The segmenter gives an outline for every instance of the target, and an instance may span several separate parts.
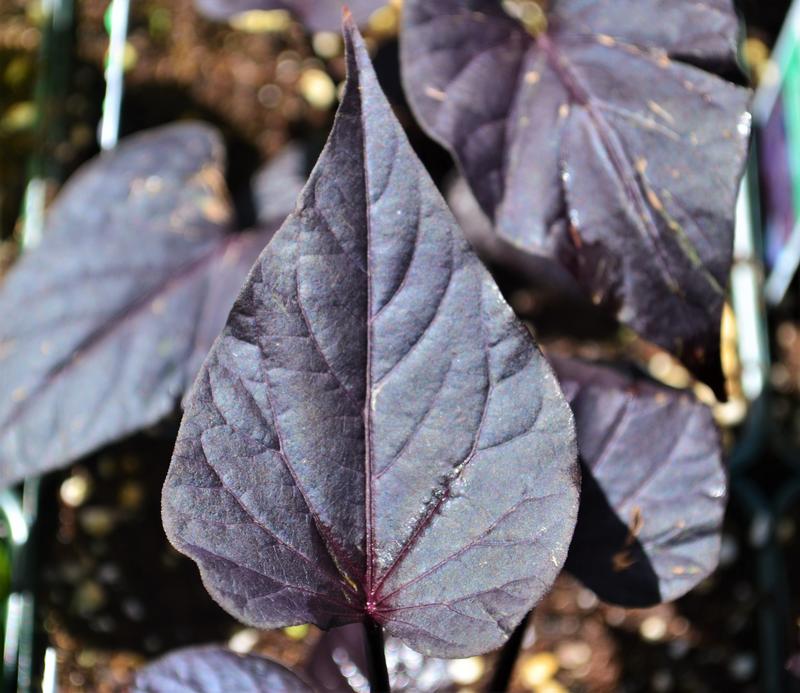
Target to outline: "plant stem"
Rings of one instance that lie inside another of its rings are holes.
[[[529,612],[516,628],[500,651],[491,682],[487,690],[491,693],[505,693],[510,685],[515,666],[517,661],[532,612]]]
[[[391,693],[389,678],[385,656],[384,641],[382,625],[368,617],[364,624],[366,634],[365,641],[368,673],[370,685],[370,693]]]

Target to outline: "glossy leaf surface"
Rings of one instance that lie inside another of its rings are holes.
[[[342,20],[343,8],[348,7],[356,22],[361,23],[366,22],[374,11],[387,4],[386,0],[238,0],[196,0],[197,6],[203,14],[213,19],[223,20],[240,13],[256,10],[268,11],[273,10],[285,10],[290,12],[312,31],[335,31],[339,29]]]
[[[233,217],[223,179],[224,149],[217,132],[201,124],[180,124],[128,138],[116,151],[91,161],[69,181],[49,212],[43,243],[22,255],[0,287],[0,482],[6,484],[65,465],[107,443],[152,424],[169,414],[191,383],[214,338],[218,334],[253,262],[278,226],[276,222],[249,233],[231,234]]]
[[[223,607],[242,621],[268,628],[310,621],[324,628],[372,618],[420,652],[459,657],[496,648],[550,585],[565,558],[577,511],[577,470],[571,414],[548,365],[469,246],[412,149],[379,87],[363,43],[351,23],[347,27],[349,81],[329,141],[293,213],[262,255],[198,379],[185,416],[164,492],[164,525],[173,544],[198,562],[207,588]]]
[[[729,0],[559,0],[537,18],[533,3],[512,0],[410,0],[405,3],[402,60],[404,84],[414,110],[429,133],[453,152],[478,201],[494,222],[496,234],[521,252],[553,258],[571,272],[592,300],[651,341],[680,356],[698,374],[718,386],[720,319],[732,256],[733,213],[750,131],[749,93],[697,65],[733,66],[738,23]],[[530,13],[524,22],[511,15],[524,4]]]
[[[677,599],[711,573],[718,563],[721,528],[725,509],[727,480],[722,462],[719,436],[710,409],[691,395],[609,367],[566,359],[551,359],[575,415],[580,455],[583,469],[581,503],[578,521],[566,567],[604,600],[626,606],[644,606]]]
[[[268,659],[252,655],[240,655],[221,647],[203,646],[183,649],[170,653],[140,670],[135,679],[131,693],[311,693],[312,689],[288,669]]]

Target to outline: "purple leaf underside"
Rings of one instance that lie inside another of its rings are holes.
[[[365,23],[375,11],[387,4],[387,0],[214,0],[195,0],[199,11],[211,19],[222,20],[241,13],[256,10],[268,11],[273,10],[285,10],[290,12],[312,31],[337,31],[341,25],[343,10],[347,6],[357,23]]]
[[[223,178],[224,148],[218,134],[207,126],[193,123],[168,126],[126,139],[115,152],[98,157],[80,170],[67,184],[50,210],[42,245],[23,254],[0,287],[0,482],[4,485],[66,465],[108,443],[159,421],[171,412],[192,381],[212,343],[217,336],[253,262],[279,224],[274,220],[248,233],[232,234],[233,216]],[[281,219],[292,207],[282,209]]]
[[[311,693],[312,689],[291,671],[270,660],[255,655],[240,655],[220,647],[212,646],[200,646],[175,651],[148,665],[138,672],[132,688],[132,693]]]
[[[495,649],[552,583],[564,561],[577,513],[577,463],[571,414],[548,364],[468,245],[420,162],[414,155],[379,86],[361,38],[350,21],[346,25],[349,80],[330,138],[293,213],[261,256],[193,388],[164,490],[164,524],[172,544],[198,562],[207,589],[224,608],[244,622],[265,628],[310,622],[326,628],[371,618],[418,651],[443,656],[464,656]]]
[[[514,0],[407,0],[402,39],[403,80],[411,103],[423,126],[454,155],[481,205],[494,222],[496,235],[519,252],[552,258],[569,270],[592,300],[649,340],[680,356],[700,377],[720,385],[719,338],[721,315],[732,257],[733,213],[750,132],[749,93],[701,67],[731,68],[735,63],[737,21],[729,0],[559,0],[546,15],[546,31],[538,35],[502,7],[515,5]]]
[[[583,474],[579,516],[566,567],[605,601],[629,607],[641,607],[679,598],[717,568],[728,480],[722,463],[719,435],[709,408],[690,395],[611,368],[568,359],[555,358],[551,360],[574,412]]]

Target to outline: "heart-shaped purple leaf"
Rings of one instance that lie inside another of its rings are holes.
[[[569,270],[592,299],[649,340],[680,356],[696,373],[716,386],[720,383],[719,342],[721,314],[732,258],[733,213],[750,132],[749,93],[701,67],[730,67],[735,61],[737,21],[729,0],[525,0],[407,0],[402,41],[403,79],[411,104],[427,132],[452,151],[479,202],[493,220],[497,234],[521,252],[553,258]]]
[[[577,511],[577,469],[572,418],[551,369],[469,246],[407,140],[380,88],[357,29],[346,23],[349,79],[330,138],[294,212],[261,256],[194,386],[164,490],[164,525],[173,544],[198,562],[207,588],[223,607],[242,621],[267,628],[311,621],[324,628],[372,618],[419,652],[461,657],[496,648],[550,585],[565,558]]]
[[[268,11],[275,10],[285,10],[290,12],[312,31],[335,31],[340,26],[344,7],[348,7],[356,22],[361,23],[366,22],[374,11],[387,4],[387,0],[215,0],[196,0],[197,8],[207,17],[217,20],[223,20],[240,13],[256,10]]]
[[[677,599],[710,574],[717,567],[721,530],[726,502],[727,477],[721,460],[720,440],[710,409],[688,393],[667,388],[641,376],[628,375],[619,369],[555,357],[552,362],[575,416],[583,475],[579,516],[566,567],[604,600],[633,608]]]
[[[312,689],[294,673],[269,659],[252,655],[240,655],[218,646],[201,646],[178,650],[170,653],[145,667],[137,673],[131,693],[311,693]]]
[[[109,442],[154,423],[170,413],[192,381],[212,343],[219,332],[253,262],[279,224],[274,220],[249,233],[230,234],[233,219],[223,177],[224,147],[216,131],[199,124],[182,124],[165,127],[126,139],[115,152],[98,157],[83,168],[67,184],[49,212],[43,243],[22,256],[0,286],[0,484],[5,484],[63,466]],[[281,219],[292,207],[282,209]]]

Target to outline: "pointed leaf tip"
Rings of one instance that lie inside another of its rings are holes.
[[[374,70],[362,35],[354,20],[352,15],[347,7],[345,7],[343,13],[342,29],[344,38],[346,59],[348,59],[348,80],[353,80],[358,81],[358,74],[354,74],[351,67],[351,61],[356,61],[360,69]],[[366,61],[362,60],[365,55]]]

